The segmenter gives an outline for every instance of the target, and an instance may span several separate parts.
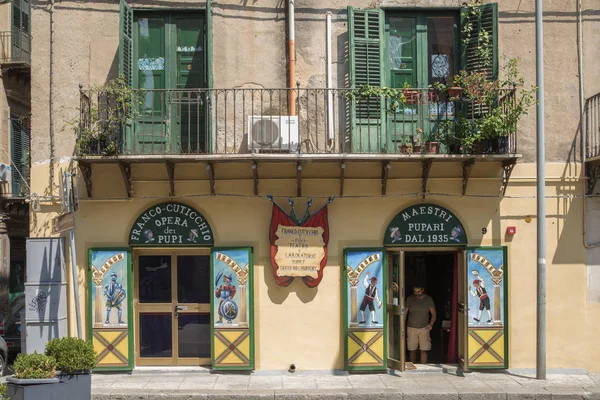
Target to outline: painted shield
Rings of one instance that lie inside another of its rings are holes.
[[[220,310],[222,315],[226,320],[231,321],[235,319],[238,313],[238,307],[236,303],[232,300],[231,299],[227,299],[220,304]]]

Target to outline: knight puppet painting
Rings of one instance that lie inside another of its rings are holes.
[[[128,311],[127,302],[129,294],[127,288],[127,281],[128,277],[127,270],[127,252],[103,251],[93,251],[91,255],[91,268],[93,284],[91,288],[92,291],[93,327],[127,327],[128,323]]]

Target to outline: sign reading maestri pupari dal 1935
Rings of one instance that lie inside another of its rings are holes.
[[[203,215],[192,207],[180,203],[172,202],[168,202],[155,205],[143,212],[134,223],[130,233],[129,240],[129,245],[170,246],[185,246],[212,245],[214,241],[211,228]]]
[[[467,239],[464,228],[460,221],[453,213],[446,209],[437,205],[429,204],[418,204],[409,207],[398,213],[391,222],[386,230],[384,242],[385,245],[467,245]]]
[[[310,199],[302,218],[298,218],[293,207],[293,202],[289,200],[292,207],[291,213],[284,212],[279,205],[273,202],[273,210],[270,230],[271,258],[274,271],[274,278],[279,286],[288,286],[297,277],[301,277],[305,284],[310,287],[316,287],[321,281],[327,258],[327,248],[329,236],[327,206],[334,199],[332,198],[314,214],[310,214],[309,209],[312,203]]]

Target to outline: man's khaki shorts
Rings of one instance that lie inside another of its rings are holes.
[[[426,327],[420,328],[407,327],[407,347],[408,351],[414,351],[418,349],[422,351],[427,351],[431,350],[431,344],[430,333]]]

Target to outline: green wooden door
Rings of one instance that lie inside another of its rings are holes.
[[[131,154],[172,154],[206,152],[207,144],[205,124],[206,118],[206,92],[196,89],[207,88],[207,81],[205,15],[197,13],[176,13],[144,12],[134,13],[124,0],[121,0],[121,33],[120,70],[126,82],[136,90],[132,115],[123,128],[124,138],[121,151]]]
[[[176,31],[175,43],[176,57],[176,88],[184,90],[177,93],[175,100],[177,105],[176,109],[179,132],[178,139],[180,152],[187,153],[206,152],[205,117],[206,93],[188,90],[195,88],[207,88],[205,68],[205,40],[204,29],[198,29],[205,26],[204,17],[196,16],[178,15],[173,20]]]
[[[422,47],[422,36],[417,29],[419,20],[416,16],[393,16],[388,19],[387,27],[389,71],[389,77],[390,87],[400,89],[405,87],[420,88],[423,83],[418,74],[418,68],[423,63],[418,58],[420,44]],[[387,120],[388,136],[390,140],[389,147],[396,153],[403,144],[410,143],[417,130],[421,126],[419,118],[420,109],[418,103],[407,92],[407,104],[396,103],[391,107],[387,107]]]
[[[134,43],[135,42],[134,83],[138,90],[136,98],[137,108],[135,118],[134,137],[131,141],[135,154],[162,154],[172,152],[172,140],[170,118],[172,111],[168,106],[167,95],[164,90],[169,85],[167,47],[167,27],[168,16],[155,13],[136,15]]]

